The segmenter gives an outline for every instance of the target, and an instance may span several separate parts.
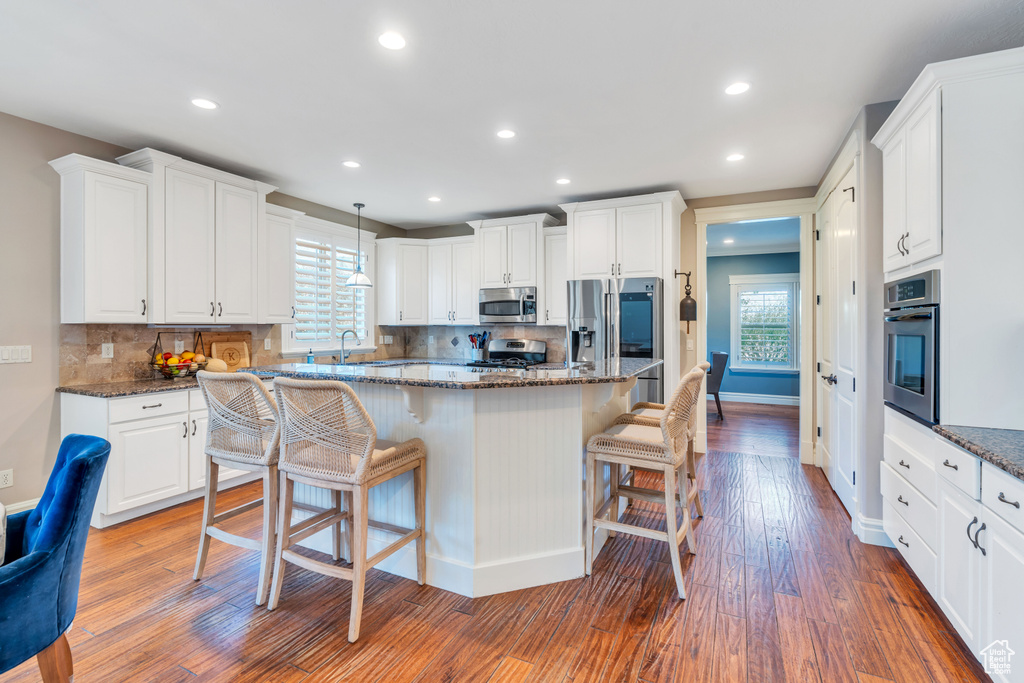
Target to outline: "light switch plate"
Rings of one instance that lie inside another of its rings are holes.
[[[686,350],[687,350],[691,351],[695,349],[695,345],[694,340],[690,339],[689,338],[686,342]]]
[[[384,335],[383,339],[383,343],[388,345],[393,344],[393,336],[391,335]]]
[[[101,346],[101,357],[105,359],[112,359],[114,355],[114,345],[111,343],[103,343]]]
[[[174,354],[179,357],[184,351],[184,340],[178,339],[176,338],[174,341]]]
[[[428,344],[434,344],[435,342],[435,337],[432,335],[428,335]]]

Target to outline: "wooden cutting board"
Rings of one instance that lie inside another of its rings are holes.
[[[250,358],[247,343],[243,340],[219,340],[211,343],[210,348],[211,357],[221,359],[226,363],[229,373],[241,368],[245,368],[250,367]]]

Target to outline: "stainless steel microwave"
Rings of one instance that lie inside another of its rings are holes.
[[[522,287],[520,288],[489,288],[480,290],[479,299],[479,319],[481,324],[492,323],[525,324],[524,323],[537,323],[537,287]]]

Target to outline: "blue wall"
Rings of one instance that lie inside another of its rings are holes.
[[[799,252],[788,253],[709,257],[707,261],[708,320],[708,362],[712,361],[710,352],[719,351],[730,353],[730,340],[731,310],[729,276],[777,273],[799,273]],[[799,373],[758,372],[748,371],[737,372],[727,369],[721,388],[721,392],[795,396],[799,396]]]

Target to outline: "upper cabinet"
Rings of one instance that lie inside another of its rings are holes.
[[[153,189],[149,209],[149,322],[175,324],[237,324],[261,322],[259,304],[260,236],[266,222],[265,197],[274,187],[190,162],[149,148],[117,158],[122,165],[149,172]],[[283,306],[275,315],[282,316]]]
[[[543,253],[541,234],[544,227],[554,225],[557,221],[547,213],[519,217],[468,222],[476,231],[480,271],[479,278],[480,288],[529,287],[538,285],[538,269],[543,265]]]
[[[268,324],[293,322],[295,317],[294,299],[295,277],[295,219],[304,214],[282,207],[266,204],[266,219],[259,228],[258,243],[259,272],[258,285],[258,322]]]
[[[615,205],[587,208],[585,204],[565,205],[573,208],[570,224],[571,260],[574,279],[653,277],[663,277],[663,202],[653,202],[622,206]],[[589,204],[607,204],[607,202],[594,202]]]
[[[565,228],[547,228],[544,235],[544,261],[543,314],[542,323],[548,325],[564,325],[567,321],[567,314],[568,292],[566,283],[568,279],[568,262],[567,239]]]
[[[478,294],[474,276],[477,269],[475,242],[472,238],[428,240],[428,270],[429,322],[434,325],[470,325],[475,324]]]
[[[61,176],[61,323],[143,323],[147,322],[150,303],[147,292],[147,222],[149,174],[72,153],[49,163]]]
[[[428,245],[427,241],[399,238],[377,240],[377,281],[375,285],[377,292],[377,325],[425,325],[430,323],[430,284],[428,280],[429,264]]]
[[[883,165],[883,252],[884,267],[887,272],[920,262],[942,253],[942,172],[941,155],[942,91],[937,86],[920,99],[912,103],[906,100],[899,105],[873,141],[882,151]]]

